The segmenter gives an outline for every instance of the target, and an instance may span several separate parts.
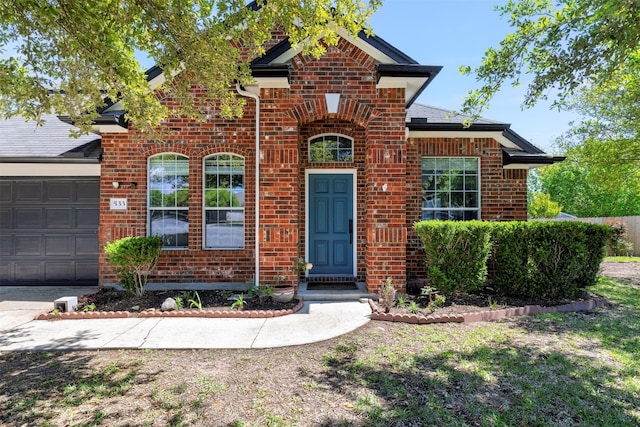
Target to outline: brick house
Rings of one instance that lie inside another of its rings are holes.
[[[153,282],[213,283],[253,281],[257,274],[260,283],[272,283],[277,279],[296,285],[300,278],[291,268],[299,257],[315,265],[308,276],[325,280],[355,280],[366,283],[369,292],[376,292],[388,276],[399,285],[420,274],[420,246],[411,225],[422,219],[527,220],[527,169],[555,161],[512,131],[507,124],[481,119],[465,129],[461,117],[449,117],[446,111],[413,102],[439,73],[441,67],[421,65],[378,37],[342,35],[341,41],[318,60],[300,55],[278,34],[267,54],[251,62],[255,85],[238,89],[238,96],[249,97],[243,119],[229,121],[212,114],[208,123],[198,123],[171,116],[165,123],[175,132],[162,143],[146,142],[133,127],[128,127],[118,103],[106,109],[94,126],[102,136],[99,245],[125,236],[160,234],[166,244]],[[103,252],[99,258],[100,284],[114,283],[115,278]],[[148,74],[153,88],[163,79],[161,70],[153,67]],[[171,93],[158,91],[158,96],[169,108],[174,101]]]

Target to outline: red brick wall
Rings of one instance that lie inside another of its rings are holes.
[[[260,170],[260,263],[262,282],[272,282],[275,276],[283,276],[286,283],[297,283],[297,276],[290,270],[296,258],[304,256],[304,177],[306,168],[357,168],[358,261],[357,266],[358,279],[367,280],[373,291],[390,275],[399,282],[404,281],[405,271],[404,253],[406,246],[405,196],[404,89],[377,90],[375,62],[361,50],[343,40],[319,60],[298,56],[292,59],[291,89],[265,89],[261,91]],[[190,158],[189,182],[190,197],[188,250],[164,250],[156,275],[149,279],[154,282],[211,282],[230,281],[243,282],[252,278],[254,271],[255,220],[254,203],[255,144],[254,133],[255,102],[249,99],[243,120],[223,121],[212,114],[209,121],[203,124],[176,117],[169,118],[164,124],[174,132],[162,143],[147,142],[134,128],[125,134],[103,135],[103,148],[100,244],[128,235],[145,235],[147,224],[146,193],[147,158],[154,154],[171,151]],[[202,161],[208,154],[231,152],[245,157],[245,248],[241,250],[202,250]],[[355,138],[355,158],[353,163],[322,165],[308,163],[307,140],[315,134],[334,132]],[[338,114],[329,114],[326,109],[324,93],[341,93],[341,99]],[[115,278],[102,253],[100,261],[101,283],[113,283]],[[109,211],[110,197],[128,197],[128,211]],[[138,182],[138,188],[113,190],[112,181]],[[170,107],[175,103],[170,94],[159,94],[163,103]],[[387,192],[382,191],[383,180],[388,186]],[[194,88],[195,97],[200,89]]]
[[[375,62],[361,50],[343,40],[319,60],[298,56],[292,60],[290,89],[263,89],[261,93],[260,164],[260,234],[256,237],[254,204],[255,198],[255,101],[248,100],[243,119],[229,121],[220,119],[212,112],[206,124],[171,116],[164,124],[174,132],[161,143],[148,142],[134,128],[124,134],[103,134],[104,156],[102,166],[100,244],[128,235],[145,235],[147,230],[147,158],[155,153],[172,152],[187,156],[190,161],[189,249],[163,251],[157,274],[149,279],[154,282],[244,282],[253,278],[256,238],[260,244],[260,281],[272,284],[275,276],[283,276],[283,282],[296,284],[298,279],[291,269],[297,257],[305,257],[305,170],[309,168],[348,168],[357,170],[357,277],[366,281],[370,291],[376,292],[389,276],[402,291],[407,275],[419,275],[419,246],[412,227],[420,218],[420,156],[476,156],[481,158],[482,218],[493,220],[526,219],[526,171],[502,170],[500,145],[493,139],[415,139],[405,142],[405,89],[377,89]],[[202,221],[202,166],[204,158],[215,153],[234,153],[245,157],[245,248],[240,250],[203,250]],[[308,162],[308,138],[323,133],[339,133],[354,139],[354,162],[341,164],[312,164]],[[326,109],[324,93],[341,93],[338,113],[330,114]],[[113,283],[115,278],[102,253],[100,260],[100,283]],[[110,197],[127,197],[127,211],[109,211]],[[112,188],[111,181],[138,182],[137,188]],[[163,103],[171,108],[175,101],[170,94],[159,94]],[[196,98],[201,89],[193,88]]]
[[[482,221],[527,220],[527,170],[510,170],[502,168],[502,153],[500,144],[492,138],[410,138],[407,144],[408,160],[407,165],[407,226],[409,235],[407,249],[407,271],[409,279],[424,278],[424,270],[421,264],[423,254],[419,240],[413,229],[413,224],[421,219],[421,158],[425,156],[462,156],[476,157],[480,159],[481,201],[480,213]]]

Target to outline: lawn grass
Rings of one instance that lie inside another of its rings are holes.
[[[617,256],[610,256],[604,258],[603,262],[640,262],[640,257]]]
[[[547,314],[471,324],[414,325],[375,321],[354,332],[326,342],[290,348],[257,350],[137,351],[0,353],[0,425],[85,426],[147,425],[152,426],[602,426],[639,426],[640,418],[640,287],[613,279],[602,277],[592,291],[606,296],[612,305],[589,312]]]

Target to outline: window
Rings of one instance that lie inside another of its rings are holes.
[[[455,220],[468,220],[479,219],[479,158],[445,157],[424,157],[422,161],[422,219]]]
[[[189,185],[188,178],[189,162],[187,157],[177,154],[160,154],[149,158],[148,175],[148,214],[149,234],[162,236],[164,248],[188,248],[188,215]]]
[[[240,249],[244,247],[244,218],[245,214],[244,207],[245,192],[244,183],[244,158],[231,154],[218,154],[205,159],[204,166],[204,181],[205,249]]]
[[[342,162],[353,162],[353,140],[350,138],[338,135],[322,135],[309,140],[309,161],[319,163]]]

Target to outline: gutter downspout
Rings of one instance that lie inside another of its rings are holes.
[[[259,95],[243,90],[240,84],[236,82],[236,90],[239,95],[254,99],[256,103],[255,134],[255,261],[254,286],[259,286],[260,282],[259,276],[260,270],[260,236],[259,232],[260,228],[260,205],[259,201],[260,189],[260,110],[260,99]]]

